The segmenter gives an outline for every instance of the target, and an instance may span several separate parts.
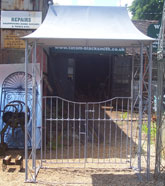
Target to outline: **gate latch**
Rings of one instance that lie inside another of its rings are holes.
[[[93,112],[94,114],[95,110],[85,110],[85,112],[91,112],[92,113]]]

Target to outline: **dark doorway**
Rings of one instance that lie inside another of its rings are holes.
[[[88,54],[74,54],[76,53],[71,54],[59,53],[51,52],[50,59],[48,66],[48,73],[49,81],[51,86],[54,91],[54,95],[57,95],[63,98],[74,101],[92,102],[93,101],[102,101],[116,97],[129,97],[131,94],[131,68],[132,70],[131,57],[129,56],[120,55]]]
[[[110,92],[108,95],[108,88],[110,84],[109,82],[111,79],[111,61],[109,56],[97,55],[82,55],[76,57],[76,63],[75,68],[76,66],[75,73],[75,87],[76,93],[75,95],[77,100],[82,101],[99,101],[104,100],[108,98],[110,98]]]

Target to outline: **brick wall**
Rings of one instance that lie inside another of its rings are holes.
[[[4,40],[5,34],[14,35],[18,36],[19,37],[26,35],[32,32],[34,30],[23,30],[5,29],[0,29],[0,64],[9,64],[20,63],[24,63],[24,59],[25,51],[23,47],[22,49],[15,47],[17,48],[13,48],[9,47],[8,48],[4,47]],[[48,7],[48,5],[47,0],[39,0],[41,1],[35,0],[0,0],[0,5],[2,10],[12,10],[17,11],[21,10],[22,11],[42,11],[43,13],[43,17],[45,17]]]

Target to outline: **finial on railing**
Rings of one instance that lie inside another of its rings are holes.
[[[53,5],[53,3],[54,5],[53,0],[49,0],[48,3],[48,5]]]

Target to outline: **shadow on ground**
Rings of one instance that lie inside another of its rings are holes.
[[[147,181],[146,176],[146,174],[142,174],[142,181],[141,181],[138,179],[136,174],[132,175],[133,174],[116,174],[118,175],[112,174],[94,174],[90,177],[92,177],[92,185],[95,186],[120,186],[118,185],[127,186],[137,186],[135,185],[142,186],[163,186],[165,185],[165,181],[163,177],[161,179],[157,180],[154,179],[152,174],[151,177],[149,181]]]

